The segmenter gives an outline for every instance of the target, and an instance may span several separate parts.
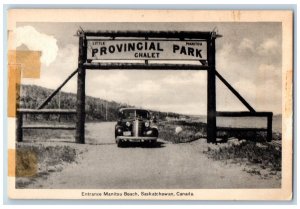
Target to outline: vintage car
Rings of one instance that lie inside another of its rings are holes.
[[[115,127],[115,138],[119,148],[126,142],[135,142],[156,143],[158,136],[158,129],[156,125],[156,120],[151,116],[149,111],[143,109],[131,108],[121,108],[119,111],[119,118],[117,123]]]

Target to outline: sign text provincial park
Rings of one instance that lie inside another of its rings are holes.
[[[88,38],[87,45],[87,59],[90,60],[207,60],[207,45],[206,41],[197,40],[181,41],[171,40],[173,41],[161,40],[89,40]]]

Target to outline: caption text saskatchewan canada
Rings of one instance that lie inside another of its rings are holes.
[[[84,197],[88,197],[97,196],[102,197],[103,196],[112,197],[129,197],[146,196],[170,196],[168,197],[177,196],[193,196],[195,195],[191,192],[142,192],[144,191],[138,192],[129,192],[125,191],[123,192],[81,192],[81,196]]]

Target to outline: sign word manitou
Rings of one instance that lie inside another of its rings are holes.
[[[267,140],[271,142],[272,136],[272,112],[256,112],[252,106],[231,86],[229,82],[216,71],[216,57],[215,42],[216,38],[222,37],[215,32],[179,31],[84,31],[80,30],[76,33],[79,37],[79,49],[78,68],[50,95],[38,106],[38,110],[20,110],[18,115],[17,131],[18,141],[22,141],[22,115],[30,113],[50,114],[76,114],[76,132],[75,141],[78,143],[85,143],[85,84],[86,70],[190,70],[203,70],[207,71],[207,142],[211,142],[216,143],[217,131],[231,131],[236,128],[216,127],[216,117],[267,117],[267,128],[259,131],[267,131]],[[46,110],[41,110],[57,93],[76,73],[77,75],[77,92],[76,111]],[[216,112],[216,77],[240,100],[249,111],[239,112]],[[251,131],[256,130],[255,128],[242,128],[238,131]],[[36,128],[50,128],[57,129],[57,127],[49,126],[50,127],[40,126]],[[63,126],[59,129],[69,129],[70,127]]]

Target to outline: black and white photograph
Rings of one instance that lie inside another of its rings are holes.
[[[288,11],[243,11],[213,11],[220,19],[212,18],[212,12],[168,11],[128,11],[128,20],[121,11],[119,17],[114,19],[114,11],[95,10],[90,14],[85,10],[72,10],[74,17],[70,11],[60,10],[52,22],[47,15],[56,13],[55,9],[51,11],[38,10],[38,12],[12,10],[8,19],[15,23],[8,29],[8,109],[10,128],[9,170],[11,194],[12,198],[62,198],[87,199],[165,199],[169,200],[226,199],[289,199],[291,194],[292,138],[291,127],[292,101],[292,13]],[[59,18],[65,14],[67,19]],[[102,22],[100,16],[106,16]]]

